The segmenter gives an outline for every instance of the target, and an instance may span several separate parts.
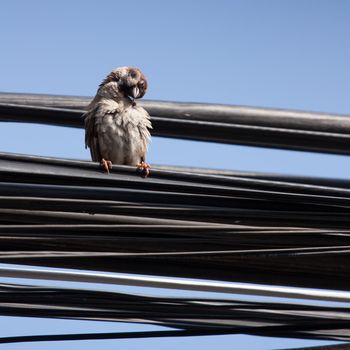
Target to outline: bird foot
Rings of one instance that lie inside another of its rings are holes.
[[[100,165],[102,168],[104,172],[109,173],[112,168],[112,162],[109,160],[102,159]]]
[[[141,177],[146,178],[149,174],[150,173],[149,169],[151,168],[149,164],[148,164],[143,161],[141,161],[141,162],[137,164],[137,171],[138,171],[141,173]]]

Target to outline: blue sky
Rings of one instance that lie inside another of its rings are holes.
[[[350,70],[349,23],[350,2],[343,0],[280,0],[146,1],[137,0],[131,1],[3,0],[1,4],[0,34],[1,38],[0,91],[92,96],[103,77],[113,68],[125,65],[139,66],[150,81],[147,99],[220,103],[295,109],[346,114],[350,114]],[[239,170],[263,171],[348,178],[350,169],[348,157],[208,143],[153,138],[148,160],[152,164],[188,165]],[[89,152],[85,150],[82,130],[34,125],[3,124],[0,128],[0,150],[4,151],[85,159],[89,159]],[[246,349],[264,349],[264,342],[248,337],[215,337],[192,340],[202,347],[218,344],[224,349],[231,348],[233,342],[243,339]],[[172,348],[166,340],[128,342],[128,349],[145,348]],[[266,350],[294,344],[283,340],[268,344]],[[26,321],[14,322],[15,332],[26,329]],[[179,346],[190,347],[192,339],[174,341]],[[115,342],[106,342],[104,349],[114,348]],[[37,345],[29,344],[22,349],[38,349]],[[57,349],[66,348],[67,344],[57,344]],[[91,345],[80,343],[85,348]]]

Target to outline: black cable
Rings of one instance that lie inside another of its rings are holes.
[[[345,154],[349,154],[350,127],[348,119],[344,116],[281,110],[265,109],[231,106],[149,101],[140,103],[151,113],[154,130],[153,135],[189,139],[260,146]],[[70,97],[68,104],[66,97],[41,95],[39,103],[38,96],[18,94],[1,94],[0,99],[0,121],[17,121],[76,127],[82,127],[82,121],[81,116],[84,110],[74,109],[78,106],[85,107],[88,101],[85,99]],[[25,105],[26,101],[35,105]]]
[[[0,339],[1,343],[16,342],[96,339],[107,339],[128,338],[148,336],[170,336],[236,334],[240,333],[258,335],[303,338],[307,339],[350,340],[348,333],[344,331],[349,328],[350,316],[349,308],[343,307],[261,302],[251,302],[228,299],[219,299],[159,297],[151,297],[122,293],[74,289],[1,284],[0,289],[0,314],[11,316],[43,317],[103,321],[110,321],[140,323],[149,323],[155,325],[170,327],[174,329],[184,329],[173,333],[163,333],[153,332],[89,334],[5,337]]]

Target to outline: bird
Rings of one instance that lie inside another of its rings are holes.
[[[136,103],[135,100],[141,98],[145,95],[148,86],[146,78],[139,68],[125,66],[114,69],[109,73],[99,86],[96,95],[88,106],[87,111],[83,115],[85,130],[85,148],[89,147],[91,155],[92,161],[99,162],[103,170],[108,174],[112,168],[112,164],[127,165],[136,166],[141,173],[141,177],[148,177],[150,166],[146,162],[146,155],[151,136],[150,131],[152,128],[150,117],[147,111]]]

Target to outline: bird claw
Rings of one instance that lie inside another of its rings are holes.
[[[112,168],[112,162],[109,160],[102,159],[100,164],[104,171],[105,172],[109,174],[109,173]]]
[[[149,174],[150,173],[149,169],[151,168],[149,164],[148,164],[143,161],[141,161],[141,162],[137,164],[137,171],[138,171],[141,173],[141,177],[146,178]]]

